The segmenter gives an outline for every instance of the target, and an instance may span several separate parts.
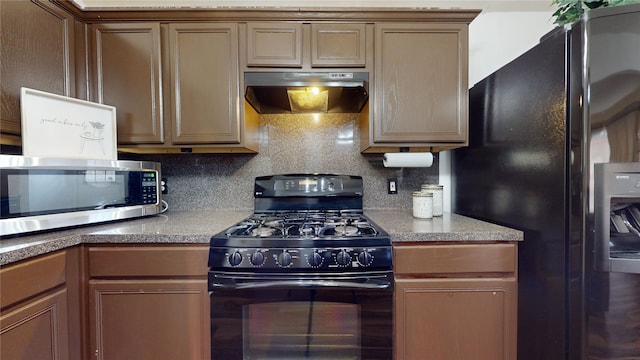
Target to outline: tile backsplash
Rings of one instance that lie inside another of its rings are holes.
[[[434,165],[429,168],[384,168],[381,155],[360,154],[358,114],[288,114],[283,115],[262,115],[260,119],[260,154],[197,154],[139,155],[134,158],[161,162],[163,176],[168,178],[169,193],[162,198],[168,202],[170,209],[184,210],[239,209],[253,209],[253,184],[255,176],[290,173],[336,173],[362,176],[364,181],[364,208],[412,208],[411,192],[420,188],[423,183],[438,184],[438,155],[434,154]],[[398,194],[393,195],[387,194],[387,178],[398,178]]]

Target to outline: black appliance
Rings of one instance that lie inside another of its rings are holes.
[[[616,214],[630,214],[630,221],[640,201],[638,155],[638,141],[640,97],[640,5],[630,5],[588,10],[580,21],[551,31],[532,49],[478,83],[470,91],[470,143],[468,148],[457,149],[452,153],[453,181],[453,210],[460,214],[524,230],[524,241],[519,245],[518,344],[518,359],[639,359],[640,352],[640,237],[635,234],[640,224],[613,223]]]
[[[362,72],[244,72],[245,98],[258,113],[265,114],[298,113],[316,113],[320,112],[335,113],[359,113],[367,102],[368,98],[369,73]]]
[[[211,327],[212,359],[391,359],[393,347],[393,280],[391,239],[388,234],[364,215],[362,207],[363,181],[360,176],[324,174],[286,174],[255,178],[255,198],[254,213],[246,219],[213,236],[210,245],[208,282],[211,302]]]

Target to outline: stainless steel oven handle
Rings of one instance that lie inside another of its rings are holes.
[[[312,287],[319,288],[325,287],[338,288],[367,289],[387,289],[393,286],[390,281],[381,279],[367,279],[363,282],[342,280],[320,280],[316,279],[308,280],[279,280],[257,281],[252,280],[246,281],[239,281],[236,279],[226,279],[231,281],[215,282],[211,284],[213,288],[226,289],[248,289],[271,288],[308,288]]]

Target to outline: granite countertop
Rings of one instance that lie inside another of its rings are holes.
[[[413,217],[411,209],[399,209],[395,210],[365,210],[365,214],[379,226],[390,234],[393,242],[448,241],[523,241],[523,232],[510,228],[478,220],[460,215],[445,212],[442,217],[435,217],[431,219],[418,219]]]
[[[110,243],[135,244],[208,244],[210,237],[252,214],[250,210],[182,211],[171,211],[167,213],[138,219],[89,226],[25,236],[0,238],[0,266],[5,265],[39,255],[80,244],[101,244]],[[391,235],[392,242],[450,241],[523,241],[523,232],[458,215],[446,213],[442,216],[427,220],[416,219],[412,217],[411,210],[401,209],[392,210],[365,210],[365,214]]]

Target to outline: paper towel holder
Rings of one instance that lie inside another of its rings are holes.
[[[422,167],[430,167],[433,165],[433,161],[434,155],[430,152],[399,152],[395,153],[385,153],[383,156],[383,166],[389,168],[402,168],[409,167],[413,168]]]

